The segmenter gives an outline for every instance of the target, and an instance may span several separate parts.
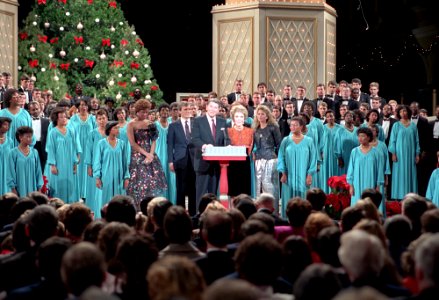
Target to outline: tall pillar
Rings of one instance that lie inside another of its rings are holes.
[[[0,72],[10,72],[12,76],[12,82],[16,83],[18,48],[18,4],[17,0],[0,0]]]
[[[275,90],[277,94],[282,94],[283,85],[289,84],[294,88],[301,84],[307,88],[307,98],[314,98],[315,88],[318,83],[325,83],[336,78],[336,11],[323,0],[227,0],[224,5],[214,6],[212,10],[213,18],[213,66],[212,87],[220,95],[226,94],[232,91],[236,79],[243,79],[243,91],[250,93],[255,91],[258,82],[266,82],[269,89]]]

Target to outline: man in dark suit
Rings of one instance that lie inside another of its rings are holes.
[[[349,87],[344,87],[341,92],[342,98],[339,103],[339,105],[345,104],[348,105],[348,110],[352,111],[356,109],[359,109],[359,102],[352,99],[351,96],[351,88]]]
[[[170,170],[175,172],[176,176],[176,181],[177,205],[185,207],[185,196],[188,195],[188,209],[191,216],[195,215],[197,210],[196,203],[194,161],[194,148],[191,142],[191,128],[193,124],[191,103],[186,102],[181,102],[179,107],[181,118],[174,122],[170,123],[167,136],[168,161]]]
[[[23,93],[26,97],[25,108],[28,109],[28,106],[31,101],[32,103],[32,93],[28,89],[30,78],[26,75],[25,74],[21,76],[20,81],[21,83],[19,89],[18,87],[18,92],[21,93]]]
[[[231,104],[236,101],[238,101],[242,92],[243,79],[236,79],[234,85],[234,90],[233,92],[228,94],[227,96],[228,100],[228,103]]]
[[[430,166],[428,157],[429,149],[432,143],[432,129],[429,124],[427,119],[420,116],[419,113],[419,102],[412,102],[410,105],[410,109],[412,113],[411,121],[417,125],[419,139],[420,151],[421,149],[420,159],[417,165],[418,185],[418,193],[423,196],[425,196],[429,179],[434,167]]]
[[[42,170],[44,170],[47,158],[47,153],[45,149],[46,147],[46,142],[49,124],[50,124],[50,119],[43,117],[41,117],[41,112],[40,105],[37,101],[33,101],[29,103],[29,112],[32,118],[32,126],[36,142],[34,147],[37,151],[39,155]]]
[[[220,278],[235,272],[235,265],[231,255],[227,250],[227,246],[231,239],[232,233],[232,219],[226,212],[210,211],[203,220],[203,227],[201,231],[203,238],[207,244],[207,255],[203,257],[196,259],[195,262],[201,270],[206,282],[208,285]]]
[[[321,119],[319,118],[321,118],[320,114],[318,110],[319,105],[323,102],[327,104],[328,108],[329,109],[334,110],[334,100],[325,96],[325,85],[323,84],[318,84],[316,88],[316,90],[317,98],[311,101],[312,105],[313,105],[314,117]]]
[[[274,107],[273,105],[272,112],[273,116],[278,123],[280,132],[281,132],[282,137],[283,137],[287,136],[290,132],[289,126],[287,123],[286,119],[283,119],[281,115],[281,109],[279,106],[275,105]]]
[[[378,123],[383,129],[385,137],[385,142],[388,147],[389,144],[391,133],[393,126],[397,121],[396,119],[391,117],[392,113],[392,109],[390,105],[386,104],[383,108],[382,110],[383,114]]]
[[[312,103],[309,99],[305,97],[306,92],[306,88],[304,86],[300,85],[299,85],[296,90],[296,96],[297,97],[293,98],[293,103],[295,108],[294,113],[295,116],[298,116],[302,111],[303,113],[303,107],[302,109],[303,104],[307,103],[308,102]]]
[[[217,193],[220,171],[219,162],[203,160],[202,154],[207,147],[218,146],[225,146],[230,143],[226,132],[226,120],[217,116],[219,112],[220,103],[216,100],[210,100],[206,107],[206,115],[198,117],[193,121],[192,142],[195,147],[195,154],[194,167],[196,174],[196,194],[197,208],[203,194],[208,193]]]
[[[360,79],[358,78],[353,78],[351,82],[351,83],[353,89],[358,88],[359,92],[359,96],[358,101],[362,102],[369,103],[369,95],[361,91],[362,83]],[[356,100],[358,99],[353,99]]]

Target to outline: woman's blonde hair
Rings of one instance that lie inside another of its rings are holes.
[[[230,112],[230,116],[232,120],[233,121],[235,113],[239,112],[242,113],[243,113],[245,119],[249,118],[248,117],[248,112],[246,108],[243,105],[239,104],[234,104],[231,109]]]
[[[278,124],[275,120],[271,112],[267,106],[262,104],[255,109],[254,116],[253,128],[256,130],[257,129],[260,127],[260,123],[257,117],[257,114],[259,110],[261,110],[266,114],[267,118],[267,125],[273,125],[278,126]]]

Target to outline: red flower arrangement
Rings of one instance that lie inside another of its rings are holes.
[[[339,220],[341,216],[342,211],[349,206],[350,206],[351,196],[349,192],[350,185],[346,182],[346,174],[339,176],[333,176],[328,179],[328,186],[332,189],[331,193],[327,195],[325,204],[324,208],[326,212],[331,218]]]
[[[41,189],[41,193],[48,195],[49,195],[48,182],[48,181],[47,177],[43,175],[43,185]]]
[[[387,217],[393,216],[394,215],[401,214],[401,202],[397,201],[386,201],[386,211]]]

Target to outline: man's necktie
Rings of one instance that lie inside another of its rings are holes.
[[[212,131],[212,135],[215,141],[216,137],[216,129],[215,120],[213,117],[211,120],[212,124],[211,127]]]
[[[187,119],[185,122],[185,134],[187,141],[190,141],[191,139],[191,135]]]

